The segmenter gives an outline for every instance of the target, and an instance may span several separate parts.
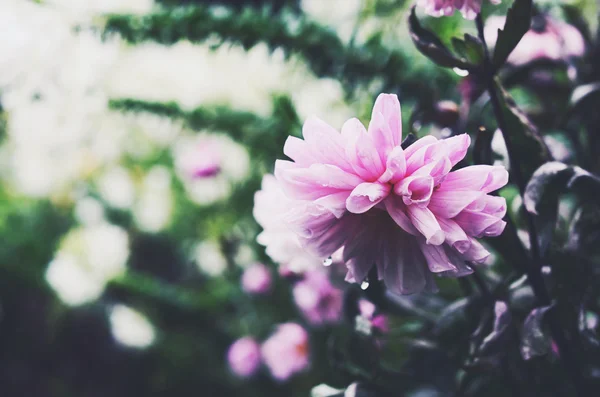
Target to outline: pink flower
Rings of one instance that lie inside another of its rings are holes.
[[[418,0],[418,6],[423,7],[425,12],[429,15],[437,17],[453,15],[455,10],[459,10],[465,19],[474,20],[476,16],[481,10],[481,6],[482,0]],[[500,0],[489,0],[493,4],[500,4]]]
[[[264,294],[270,292],[272,281],[272,277],[269,268],[262,264],[258,263],[251,266],[245,270],[242,276],[242,287],[245,292],[251,294]]]
[[[268,174],[263,177],[262,184],[262,189],[255,194],[253,214],[256,220],[263,228],[263,232],[258,235],[257,239],[258,243],[266,247],[266,252],[273,261],[280,264],[286,273],[300,273],[322,266],[323,258],[319,258],[309,253],[301,246],[299,238],[287,225],[283,220],[284,215],[295,202],[284,194],[276,179],[273,175]]]
[[[471,139],[465,134],[442,140],[429,136],[420,139],[406,149],[402,148],[400,103],[395,95],[383,94],[377,98],[368,130],[356,119],[347,120],[340,133],[316,117],[308,119],[303,126],[303,139],[288,137],[283,152],[294,161],[277,160],[274,172],[286,195],[293,200],[284,220],[298,235],[301,243],[316,256],[324,259],[343,247],[343,259],[348,269],[346,280],[361,283],[375,264],[378,275],[393,292],[404,294],[414,293],[424,289],[436,290],[431,273],[457,277],[469,274],[473,271],[464,261],[482,263],[490,254],[475,238],[487,236],[498,236],[506,224],[501,220],[507,210],[504,198],[487,195],[508,182],[508,173],[503,167],[482,165],[473,166],[450,172],[451,168],[465,157]]]
[[[333,323],[339,321],[341,315],[343,300],[343,295],[342,291],[334,287],[330,282],[327,273],[321,270],[314,270],[309,272],[305,273],[304,278],[295,285],[293,289],[293,294],[296,304],[310,323],[314,325],[318,325],[326,323]]]
[[[185,171],[189,178],[196,179],[210,178],[219,174],[221,170],[221,164],[222,160],[221,155],[222,150],[221,143],[217,139],[213,139],[209,136],[203,136],[196,145],[195,149],[187,151],[179,160],[181,168]]]
[[[231,370],[234,374],[240,377],[249,377],[256,373],[259,367],[261,362],[260,347],[254,339],[250,337],[244,337],[234,342],[230,347],[227,354],[228,363]]]
[[[535,16],[532,24],[532,28],[525,34],[515,49],[509,55],[508,62],[514,65],[522,65],[538,59],[559,60],[583,55],[585,50],[585,42],[580,32],[573,26],[549,17],[541,16]],[[503,29],[506,18],[499,16],[492,16],[487,19],[484,33],[487,41],[490,46],[494,46],[498,37],[498,29]]]
[[[372,328],[377,330],[382,333],[387,333],[389,330],[388,318],[381,314],[375,315],[376,307],[373,303],[369,301],[364,299],[359,299],[358,304],[359,312],[362,318],[366,319],[370,324]]]
[[[285,323],[279,325],[276,330],[263,344],[261,348],[262,357],[265,363],[274,378],[280,381],[285,381],[293,375],[306,369],[309,364],[309,349],[308,334],[300,325],[293,323]]]

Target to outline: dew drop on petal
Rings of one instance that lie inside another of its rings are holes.
[[[369,282],[367,281],[363,281],[360,286],[362,290],[366,290],[369,286]]]
[[[329,257],[323,260],[323,265],[326,267],[330,266],[333,262],[333,260],[331,256],[329,256]]]

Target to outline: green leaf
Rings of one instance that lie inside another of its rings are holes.
[[[534,219],[539,230],[539,241],[542,254],[546,251],[552,240],[554,230],[556,226],[559,200],[561,194],[567,190],[574,192],[581,201],[594,203],[600,192],[600,179],[577,166],[569,166],[560,162],[548,162],[535,171],[526,187],[523,202],[526,210],[535,215]],[[572,239],[577,233],[572,230],[570,234]]]
[[[483,45],[479,39],[469,34],[465,34],[463,40],[456,38],[452,38],[452,43],[455,50],[461,57],[465,59],[472,64],[477,65],[482,64],[484,57],[484,52]]]
[[[503,89],[496,79],[497,90],[500,93],[499,98],[503,115],[507,125],[507,129],[504,133],[509,134],[511,139],[514,153],[512,154],[521,160],[522,171],[523,175],[526,180],[532,175],[534,171],[544,163],[550,160],[550,153],[544,141],[533,124],[529,121],[527,117],[516,105],[510,94]]]
[[[456,67],[467,70],[471,69],[475,66],[463,60],[456,58],[451,52],[433,32],[421,26],[415,12],[415,8],[413,5],[409,19],[409,28],[411,39],[419,51],[435,63],[440,66],[452,68]]]
[[[493,57],[493,65],[497,68],[501,67],[525,34],[530,28],[532,13],[532,0],[515,0],[512,7],[508,11],[504,29],[498,29],[498,38],[495,47]]]

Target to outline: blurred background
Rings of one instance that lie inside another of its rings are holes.
[[[328,359],[328,339],[339,325],[313,326],[294,301],[289,273],[275,265],[255,238],[262,230],[253,217],[254,196],[265,173],[270,173],[288,135],[300,135],[303,119],[315,114],[338,129],[350,116],[368,120],[374,99],[380,91],[399,94],[405,131],[446,136],[459,126],[472,132],[477,127],[460,114],[469,92],[463,71],[438,68],[414,49],[406,23],[411,3],[403,0],[4,0],[0,1],[0,267],[0,396],[308,396],[312,387],[323,382],[342,388],[353,379]],[[264,368],[250,380],[233,373],[227,361],[227,350],[234,340],[249,335],[261,342],[285,321],[302,324],[310,333],[310,368],[284,382],[274,380]],[[597,25],[595,1],[568,2],[575,14],[565,13],[558,1],[540,1],[559,17],[586,16],[592,33]],[[442,19],[428,18],[425,23],[446,38],[474,31],[474,26],[457,15]],[[265,286],[242,286],[242,274],[258,263],[266,265]],[[526,107],[534,94],[522,87],[515,90],[515,98]],[[449,300],[460,294],[452,280],[441,295]],[[403,319],[405,333],[420,324]],[[493,12],[504,15],[507,3],[493,8]]]

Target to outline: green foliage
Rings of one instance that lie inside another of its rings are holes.
[[[470,64],[465,60],[456,58],[450,51],[434,33],[421,26],[416,15],[415,8],[414,6],[409,17],[409,24],[411,37],[413,42],[419,51],[424,55],[440,66],[452,68],[457,67],[466,70],[470,69],[474,66]],[[466,50],[466,44],[464,49]]]
[[[515,0],[512,7],[508,11],[504,29],[498,29],[498,39],[494,50],[493,59],[493,64],[496,68],[500,68],[528,30],[529,30],[532,16],[532,0]]]
[[[116,32],[132,44],[150,40],[169,45],[184,39],[194,42],[203,42],[207,41],[216,46],[228,43],[237,43],[248,49],[261,42],[265,43],[273,50],[282,49],[287,56],[297,55],[303,58],[314,73],[320,77],[332,77],[340,80],[351,94],[359,85],[366,86],[375,78],[383,79],[382,91],[401,91],[410,97],[425,97],[435,89],[431,84],[422,85],[423,69],[411,69],[412,61],[408,53],[401,49],[391,50],[387,48],[376,38],[368,41],[362,46],[345,46],[335,32],[303,17],[272,18],[269,14],[246,9],[240,13],[226,13],[222,15],[214,15],[209,8],[178,8],[173,10],[158,11],[144,16],[120,15],[112,15],[108,17],[105,28],[107,33]],[[447,87],[451,80],[449,75],[441,74],[433,74],[437,87]]]

